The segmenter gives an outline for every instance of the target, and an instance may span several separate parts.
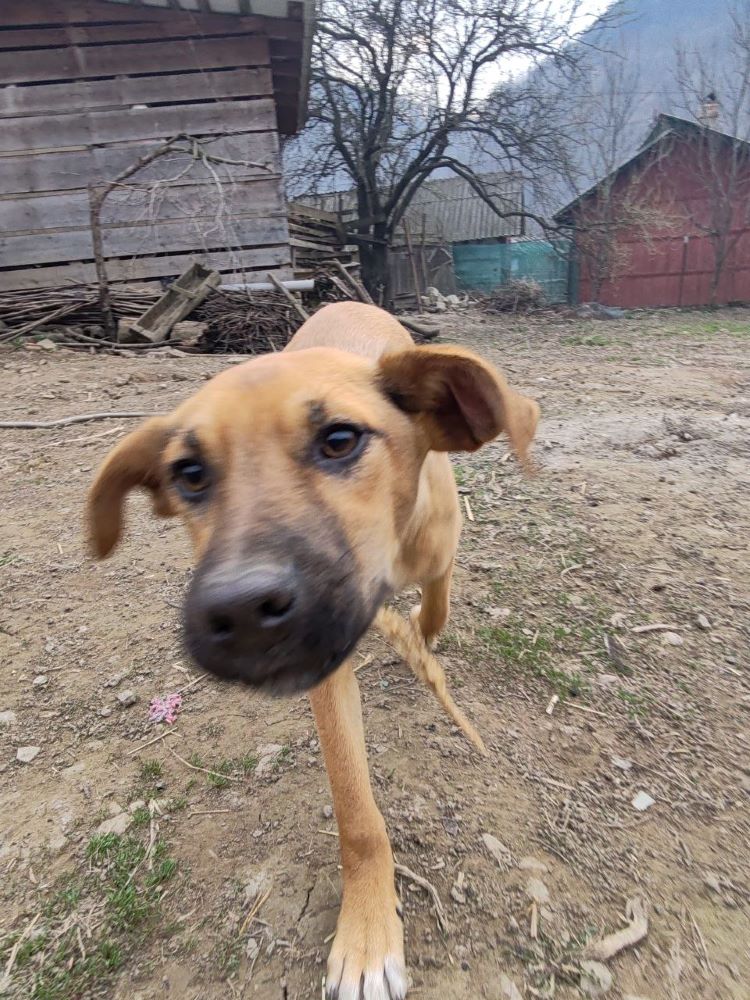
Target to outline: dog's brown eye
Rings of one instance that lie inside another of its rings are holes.
[[[194,459],[184,459],[176,462],[172,468],[172,477],[179,491],[185,499],[192,500],[198,499],[206,490],[209,484],[209,477],[207,468],[201,461]]]
[[[356,454],[364,439],[364,433],[361,429],[348,425],[341,424],[332,426],[325,430],[320,446],[321,455],[327,459],[340,459],[349,458]]]

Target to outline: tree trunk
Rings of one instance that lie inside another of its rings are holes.
[[[360,258],[363,283],[374,301],[387,309],[390,304],[390,287],[388,269],[389,245],[387,227],[381,223],[368,227],[367,242],[360,243]]]

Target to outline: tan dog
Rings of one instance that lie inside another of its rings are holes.
[[[358,687],[349,657],[386,598],[415,583],[422,587],[422,603],[414,615],[426,640],[433,641],[448,617],[451,575],[461,524],[456,487],[446,451],[473,451],[505,430],[517,455],[524,462],[538,420],[538,405],[509,389],[501,375],[469,351],[451,347],[416,347],[396,319],[372,306],[342,303],[325,307],[305,323],[282,353],[260,357],[222,372],[168,416],[153,418],[122,441],[104,462],[91,489],[88,509],[93,547],[98,557],[108,556],[120,537],[124,496],[136,486],[150,490],[157,515],[183,517],[199,562],[185,603],[184,630],[193,659],[216,675],[283,692],[308,689],[332,789],[342,854],[343,894],[336,934],[328,962],[328,997],[338,1000],[402,1000],[407,989],[400,910],[388,835],[370,787]]]

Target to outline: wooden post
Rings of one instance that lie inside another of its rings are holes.
[[[405,217],[402,222],[403,229],[406,241],[407,252],[410,262],[415,291],[418,311],[421,315],[424,311],[416,262],[414,256],[409,226]]]

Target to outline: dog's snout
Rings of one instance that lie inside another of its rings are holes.
[[[291,568],[264,565],[245,569],[236,575],[207,580],[202,587],[194,610],[200,615],[205,635],[213,645],[225,648],[249,646],[254,648],[281,639],[292,625],[297,597],[295,575]]]

